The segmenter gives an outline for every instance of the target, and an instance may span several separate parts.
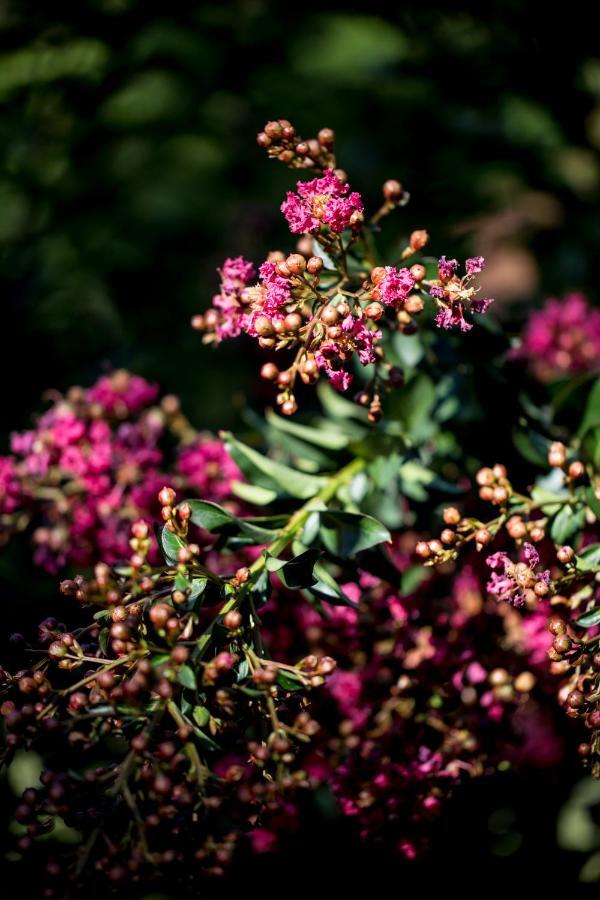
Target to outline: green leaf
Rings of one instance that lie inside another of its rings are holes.
[[[321,379],[318,384],[317,389],[317,394],[324,410],[328,417],[339,420],[358,419],[366,422],[368,414],[366,409],[349,400],[344,397],[329,384],[325,380]]]
[[[197,686],[196,676],[192,669],[186,665],[182,665],[177,672],[177,679],[182,686],[191,690],[195,690]]]
[[[293,589],[303,589],[313,586],[317,580],[313,572],[314,567],[321,554],[320,550],[311,548],[290,560],[281,560],[266,554],[266,567],[269,572],[276,573],[286,587]]]
[[[538,433],[531,430],[526,431],[522,430],[516,430],[513,436],[513,440],[516,447],[524,458],[536,465],[545,468],[548,466],[548,451],[552,442]]]
[[[304,688],[304,684],[300,678],[293,673],[288,671],[278,670],[277,679],[278,685],[287,691],[296,691]]]
[[[191,588],[191,584],[185,576],[180,573],[178,573],[175,578],[174,585],[176,590],[183,592],[188,592]]]
[[[245,482],[235,480],[231,482],[231,490],[236,496],[249,503],[256,506],[265,506],[271,504],[277,497],[277,491]]]
[[[585,523],[585,509],[582,507],[575,509],[568,504],[563,506],[553,520],[550,529],[550,535],[557,544],[568,544],[573,537],[582,529]]]
[[[577,434],[582,439],[590,429],[600,425],[600,377],[594,383],[589,394],[584,414],[580,425]]]
[[[194,600],[204,592],[206,588],[208,583],[208,579],[200,577],[201,578],[194,578],[191,583],[189,598],[190,602]]]
[[[217,751],[221,749],[219,745],[208,735],[198,727],[194,726],[194,733],[197,738],[199,742],[205,749],[213,751]]]
[[[279,430],[292,435],[311,444],[330,450],[340,450],[346,448],[349,442],[349,437],[338,430],[332,430],[331,424],[328,431],[322,428],[317,429],[277,415],[269,409],[266,414],[266,419],[271,425]]]
[[[589,507],[596,517],[598,519],[600,519],[600,500],[596,497],[595,492],[596,489],[594,487],[590,487],[586,489],[585,494],[586,501]]]
[[[346,558],[366,549],[391,540],[391,536],[387,528],[376,519],[370,516],[357,513],[327,510],[319,514],[321,525],[319,536],[326,549],[334,555]]]
[[[351,601],[349,597],[342,591],[337,582],[321,562],[317,562],[314,567],[313,571],[318,580],[310,589],[310,592],[333,605],[342,605],[356,608],[356,604]]]
[[[186,546],[186,542],[176,534],[170,531],[165,524],[162,529],[161,534],[161,546],[167,563],[171,565],[177,563],[178,551]]]
[[[596,607],[595,609],[587,612],[576,620],[576,625],[585,628],[590,628],[600,624],[600,607]]]
[[[401,595],[408,595],[414,593],[420,585],[431,577],[431,570],[421,565],[417,565],[409,568],[401,574]]]
[[[588,546],[577,555],[576,560],[577,569],[586,572],[591,572],[600,570],[600,543],[595,543]]]
[[[215,532],[228,525],[236,521],[236,517],[231,514],[217,504],[209,501],[197,500],[186,500],[191,509],[191,521],[196,525],[210,532]]]
[[[198,705],[193,708],[192,712],[192,716],[197,725],[202,728],[209,722],[210,718],[210,714],[209,710],[205,706]]]
[[[319,477],[301,472],[268,458],[237,440],[233,435],[227,432],[224,436],[229,453],[249,479],[260,486],[276,491],[278,496],[289,496],[301,499],[309,499],[319,492],[326,482],[325,478]]]

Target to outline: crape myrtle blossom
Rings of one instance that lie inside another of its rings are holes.
[[[349,315],[342,322],[340,328],[341,333],[337,339],[324,342],[315,354],[317,365],[324,371],[331,383],[336,389],[345,390],[349,387],[352,381],[352,375],[343,368],[343,364],[350,360],[355,352],[361,364],[365,366],[375,362],[375,345],[382,335],[381,331],[369,329],[363,319]]]
[[[465,312],[484,314],[493,302],[491,298],[475,299],[475,295],[479,291],[479,287],[473,283],[473,277],[482,272],[484,265],[484,258],[480,256],[467,259],[465,265],[466,274],[460,278],[456,273],[459,267],[458,261],[454,259],[449,260],[443,255],[438,262],[438,279],[430,281],[429,295],[437,302],[439,310],[435,320],[438,327],[445,329],[456,327],[467,333],[474,326],[465,319]]]
[[[510,354],[514,358],[526,360],[534,376],[541,382],[550,382],[566,376],[600,370],[600,310],[593,308],[582,294],[572,293],[561,299],[548,299],[540,310],[531,312],[521,338],[520,346]]]
[[[408,202],[409,195],[396,179],[388,179],[382,186],[383,204],[368,220],[361,195],[349,188],[346,173],[336,168],[333,131],[323,128],[315,140],[302,141],[291,123],[284,119],[270,122],[258,136],[258,142],[270,155],[294,169],[305,169],[318,177],[296,182],[296,191],[289,191],[280,208],[293,235],[300,236],[294,252],[272,251],[259,268],[258,284],[250,284],[252,267],[241,258],[226,261],[221,271],[221,289],[209,311],[193,317],[192,326],[203,333],[203,342],[213,343],[245,333],[256,339],[263,350],[290,355],[281,365],[271,359],[261,367],[261,376],[276,386],[275,400],[283,415],[292,415],[297,411],[296,384],[313,384],[323,375],[340,391],[348,390],[354,378],[342,363],[349,362],[351,348],[362,365],[375,364],[361,379],[361,390],[356,394],[355,401],[368,408],[368,420],[376,424],[384,415],[383,400],[386,393],[401,386],[403,373],[386,357],[385,344],[379,345],[375,356],[368,350],[386,331],[412,335],[418,330],[417,320],[427,301],[434,300],[437,308],[436,326],[468,331],[473,327],[464,314],[485,312],[493,300],[476,298],[475,276],[482,271],[484,260],[479,256],[467,259],[464,276],[458,276],[458,261],[441,256],[436,280],[427,280],[427,265],[415,258],[429,243],[429,234],[423,227],[411,231],[399,254],[400,261],[415,260],[411,266],[378,265],[375,238],[385,217]],[[356,348],[347,338],[353,332]]]
[[[333,170],[327,170],[322,178],[316,178],[308,182],[297,182],[297,192],[288,192],[285,200],[281,206],[281,210],[289,223],[290,231],[295,234],[314,234],[324,225],[328,226],[332,232],[339,234],[352,225],[352,221],[362,221],[356,214],[362,214],[364,208],[360,193],[349,190],[349,186],[343,182]]]
[[[489,593],[518,607],[524,606],[526,600],[527,592],[533,592],[533,596],[544,596],[549,592],[550,576],[550,570],[534,571],[540,562],[539,553],[532,544],[525,542],[522,548],[523,562],[514,563],[506,553],[498,552],[487,557],[487,565],[493,570],[487,585],[487,589]]]
[[[151,522],[157,513],[156,495],[162,486],[171,483],[207,500],[232,502],[230,483],[243,477],[218,439],[197,435],[182,445],[169,410],[175,398],[162,406],[155,405],[159,388],[136,375],[121,371],[101,378],[90,389],[74,388],[64,398],[59,396],[33,429],[11,435],[11,455],[0,458],[0,539],[8,540],[15,531],[29,530],[35,547],[33,562],[54,573],[69,563],[85,566],[100,557],[113,564],[128,555],[131,523],[137,520]],[[159,559],[157,546],[151,537],[150,555],[153,560]],[[168,451],[173,435],[180,445]],[[171,441],[165,440],[171,431]]]
[[[380,300],[387,306],[398,308],[406,299],[415,285],[415,278],[406,267],[399,269],[391,266],[387,266],[382,269],[376,269],[371,274],[371,280],[377,285],[371,294],[374,298]]]
[[[244,289],[251,283],[255,276],[254,264],[239,256],[234,258],[227,258],[219,271],[220,279],[220,292],[213,297],[213,307],[207,315],[212,323],[215,338],[219,342],[226,339],[237,338],[242,332],[245,306]]]

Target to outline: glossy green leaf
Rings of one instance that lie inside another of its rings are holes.
[[[182,686],[191,690],[195,690],[197,685],[195,672],[187,665],[182,665],[177,672],[177,680]]]
[[[583,528],[585,521],[585,511],[583,507],[574,508],[567,504],[561,508],[553,520],[550,529],[550,535],[557,544],[568,544],[573,537]]]
[[[586,572],[600,571],[600,543],[595,543],[588,546],[577,555],[576,560],[577,569]]]
[[[370,516],[357,513],[327,510],[319,514],[321,526],[319,533],[320,540],[328,551],[334,555],[346,558],[377,545],[391,540],[391,535],[387,528],[376,519]]]
[[[594,382],[589,395],[582,420],[577,433],[580,438],[583,438],[590,429],[600,425],[600,378]]]
[[[185,541],[176,534],[170,531],[165,524],[161,531],[161,546],[167,563],[171,565],[177,563],[178,551],[186,546]]]
[[[235,480],[231,482],[232,492],[241,499],[255,506],[265,506],[271,504],[277,497],[277,491],[245,482]]]
[[[587,612],[576,620],[576,624],[580,627],[586,628],[590,628],[600,624],[600,607],[596,607],[595,609]]]
[[[334,605],[342,605],[356,608],[356,604],[352,602],[348,596],[343,592],[335,579],[325,567],[322,562],[317,562],[314,567],[313,571],[318,581],[309,590],[318,597]]]
[[[186,500],[191,509],[191,521],[196,525],[210,532],[215,532],[222,528],[236,521],[235,517],[217,504],[209,501],[199,500]]]
[[[292,435],[310,444],[330,450],[340,450],[346,448],[349,442],[349,437],[331,425],[327,428],[316,428],[296,422],[288,418],[276,415],[273,411],[267,411],[266,418],[271,425],[279,430]]]
[[[198,705],[193,708],[192,712],[192,716],[197,725],[202,728],[209,722],[210,718],[210,714],[209,710],[205,706]]]
[[[276,573],[284,585],[291,589],[303,589],[312,586],[317,580],[313,572],[314,566],[322,553],[317,549],[311,548],[290,560],[282,560],[266,555],[266,567],[269,572]]]
[[[234,460],[251,481],[263,487],[276,491],[278,496],[289,496],[301,499],[308,499],[312,497],[327,483],[325,478],[304,473],[266,457],[257,451],[239,441],[228,432],[225,436],[227,447]]]

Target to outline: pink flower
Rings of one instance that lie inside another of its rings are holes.
[[[249,834],[253,851],[260,854],[272,852],[276,849],[278,841],[277,834],[274,832],[265,828],[254,828]]]
[[[252,263],[240,256],[226,259],[219,273],[221,281],[220,286],[220,293],[213,298],[213,307],[220,313],[215,327],[215,333],[218,340],[232,339],[239,336],[242,330],[244,307],[244,290],[255,276],[255,270]]]
[[[177,464],[177,472],[183,475],[188,485],[192,488],[199,498],[219,502],[231,497],[231,481],[236,480],[243,480],[242,474],[227,452],[222,442],[213,438],[205,437],[199,439],[182,449]]]
[[[137,412],[155,401],[159,392],[158,386],[150,383],[140,376],[133,375],[126,371],[121,370],[102,378],[86,393],[88,402],[99,405],[105,412],[123,417],[129,413]]]
[[[342,183],[331,168],[320,178],[316,178],[308,182],[297,182],[297,193],[288,192],[286,199],[280,208],[288,221],[292,233],[316,233],[322,225],[327,225],[334,233],[340,233],[349,227],[351,215],[355,212],[363,212],[362,198],[358,192],[349,192],[349,186]]]
[[[500,552],[488,556],[486,562],[493,571],[487,585],[488,592],[510,603],[517,608],[525,604],[525,591],[533,589],[538,582],[548,586],[550,579],[550,574],[549,570],[538,572],[533,571],[540,561],[538,552],[530,543],[524,543],[523,548],[524,563],[514,564],[506,554]]]
[[[382,280],[378,283],[374,293],[384,304],[396,307],[400,305],[406,298],[413,288],[415,283],[414,278],[407,268],[397,269],[388,265],[385,269],[385,274]]]
[[[449,307],[441,309],[436,316],[435,321],[436,325],[443,329],[448,330],[454,327],[458,327],[463,332],[467,332],[473,329],[473,325],[467,322],[464,317],[464,305],[459,301],[453,301]]]
[[[12,513],[18,508],[21,502],[21,496],[22,492],[16,470],[15,461],[10,457],[0,457],[0,513]]]
[[[352,382],[352,377],[343,367],[343,363],[351,359],[355,351],[363,367],[375,361],[374,345],[381,337],[381,332],[367,327],[363,318],[355,317],[350,314],[343,321],[341,325],[342,335],[335,340],[329,340],[323,343],[315,353],[315,359],[319,368],[323,370],[334,387],[340,390],[346,390]]]
[[[521,339],[521,346],[512,356],[527,359],[534,376],[542,382],[549,382],[568,375],[600,370],[600,310],[592,308],[583,295],[574,293],[566,296],[564,300],[548,299],[542,309],[531,314]]]
[[[438,271],[440,279],[443,281],[450,279],[458,267],[458,262],[456,259],[448,260],[443,255],[438,262]]]
[[[480,256],[476,257],[467,259],[465,264],[466,270],[468,276],[481,273],[483,269],[484,265],[484,257]]]

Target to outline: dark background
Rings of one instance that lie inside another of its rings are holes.
[[[189,327],[190,316],[208,305],[217,285],[215,270],[225,256],[243,254],[259,261],[269,249],[291,246],[278,206],[293,177],[259,150],[253,138],[268,118],[287,117],[308,137],[327,124],[338,132],[338,159],[373,210],[384,179],[397,176],[412,193],[412,204],[398,216],[398,230],[428,227],[435,252],[485,254],[489,259],[488,285],[499,300],[495,308],[509,331],[518,329],[527,307],[549,295],[580,288],[596,301],[600,125],[600,55],[596,30],[577,8],[497,0],[456,5],[358,3],[288,4],[266,0],[227,2],[124,0],[38,3],[0,0],[0,291],[3,329],[1,453],[11,429],[26,425],[45,388],[91,382],[107,366],[126,366],[182,396],[187,413],[197,427],[227,427],[247,395],[255,394],[252,350],[238,346],[207,350]],[[574,884],[584,856],[557,849],[554,822],[577,774],[570,770],[476,785],[460,796],[437,839],[437,872],[419,868],[420,877],[461,886],[460,873],[475,862],[506,885],[525,874],[539,885]],[[319,843],[319,861],[333,860],[328,885],[347,854],[343,834]],[[391,877],[389,862],[363,852],[338,876],[349,880],[373,867]],[[494,826],[499,808],[511,813]],[[472,450],[485,459],[485,445]]]

